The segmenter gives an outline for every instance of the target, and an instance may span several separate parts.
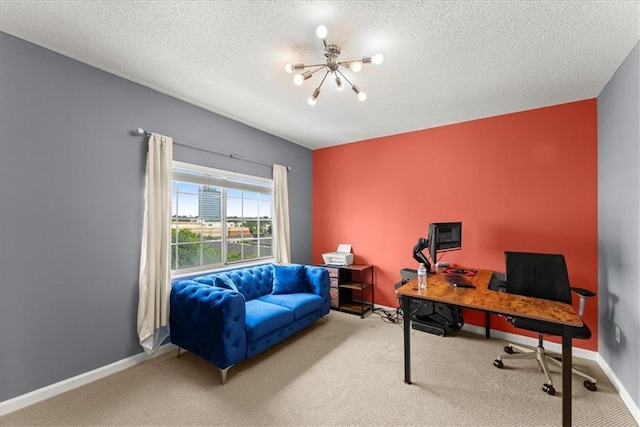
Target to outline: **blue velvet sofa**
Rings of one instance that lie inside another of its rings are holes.
[[[269,348],[328,314],[330,309],[329,276],[325,268],[301,265],[282,265],[267,264],[212,273],[178,281],[172,285],[170,300],[170,331],[172,343],[209,361],[219,368],[222,376],[222,385],[226,382],[227,371],[232,366]]]

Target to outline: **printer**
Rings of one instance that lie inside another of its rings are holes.
[[[325,264],[344,266],[351,265],[353,262],[353,255],[351,252],[351,244],[339,244],[336,252],[331,252],[322,254],[323,259]]]

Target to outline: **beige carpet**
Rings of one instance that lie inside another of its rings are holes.
[[[185,352],[179,360],[173,352],[0,418],[1,425],[178,425],[366,426],[546,426],[561,425],[561,380],[559,372],[554,377],[557,394],[551,397],[540,390],[544,379],[533,361],[508,361],[509,368],[499,370],[492,365],[495,356],[501,352],[506,342],[463,332],[444,338],[412,330],[413,385],[404,384],[402,330],[399,324],[386,323],[375,313],[362,320],[356,316],[332,311],[325,324],[321,321],[268,351],[229,369],[227,384],[222,387],[218,370],[212,364]],[[596,362],[575,359],[574,363],[592,373],[598,380],[598,392],[587,391],[577,377],[573,381],[573,423],[577,426],[637,426],[636,422]]]

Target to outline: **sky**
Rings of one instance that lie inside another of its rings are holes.
[[[227,189],[227,217],[251,217],[266,216],[271,217],[270,195],[247,191]],[[199,185],[174,181],[172,184],[172,215],[189,216],[198,216]]]

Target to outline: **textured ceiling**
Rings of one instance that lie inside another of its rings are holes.
[[[628,1],[332,1],[220,1],[200,2],[178,1],[41,1],[0,3],[0,27],[2,31],[312,149],[596,97],[640,38],[640,0]],[[327,42],[341,46],[341,61],[384,53],[382,65],[365,65],[360,73],[346,75],[368,95],[367,101],[361,103],[351,90],[337,91],[334,82],[327,78],[315,107],[308,106],[307,100],[321,79],[320,72],[301,86],[295,86],[283,66],[288,62],[320,63],[324,60],[322,44],[314,32],[319,23],[328,27]]]

